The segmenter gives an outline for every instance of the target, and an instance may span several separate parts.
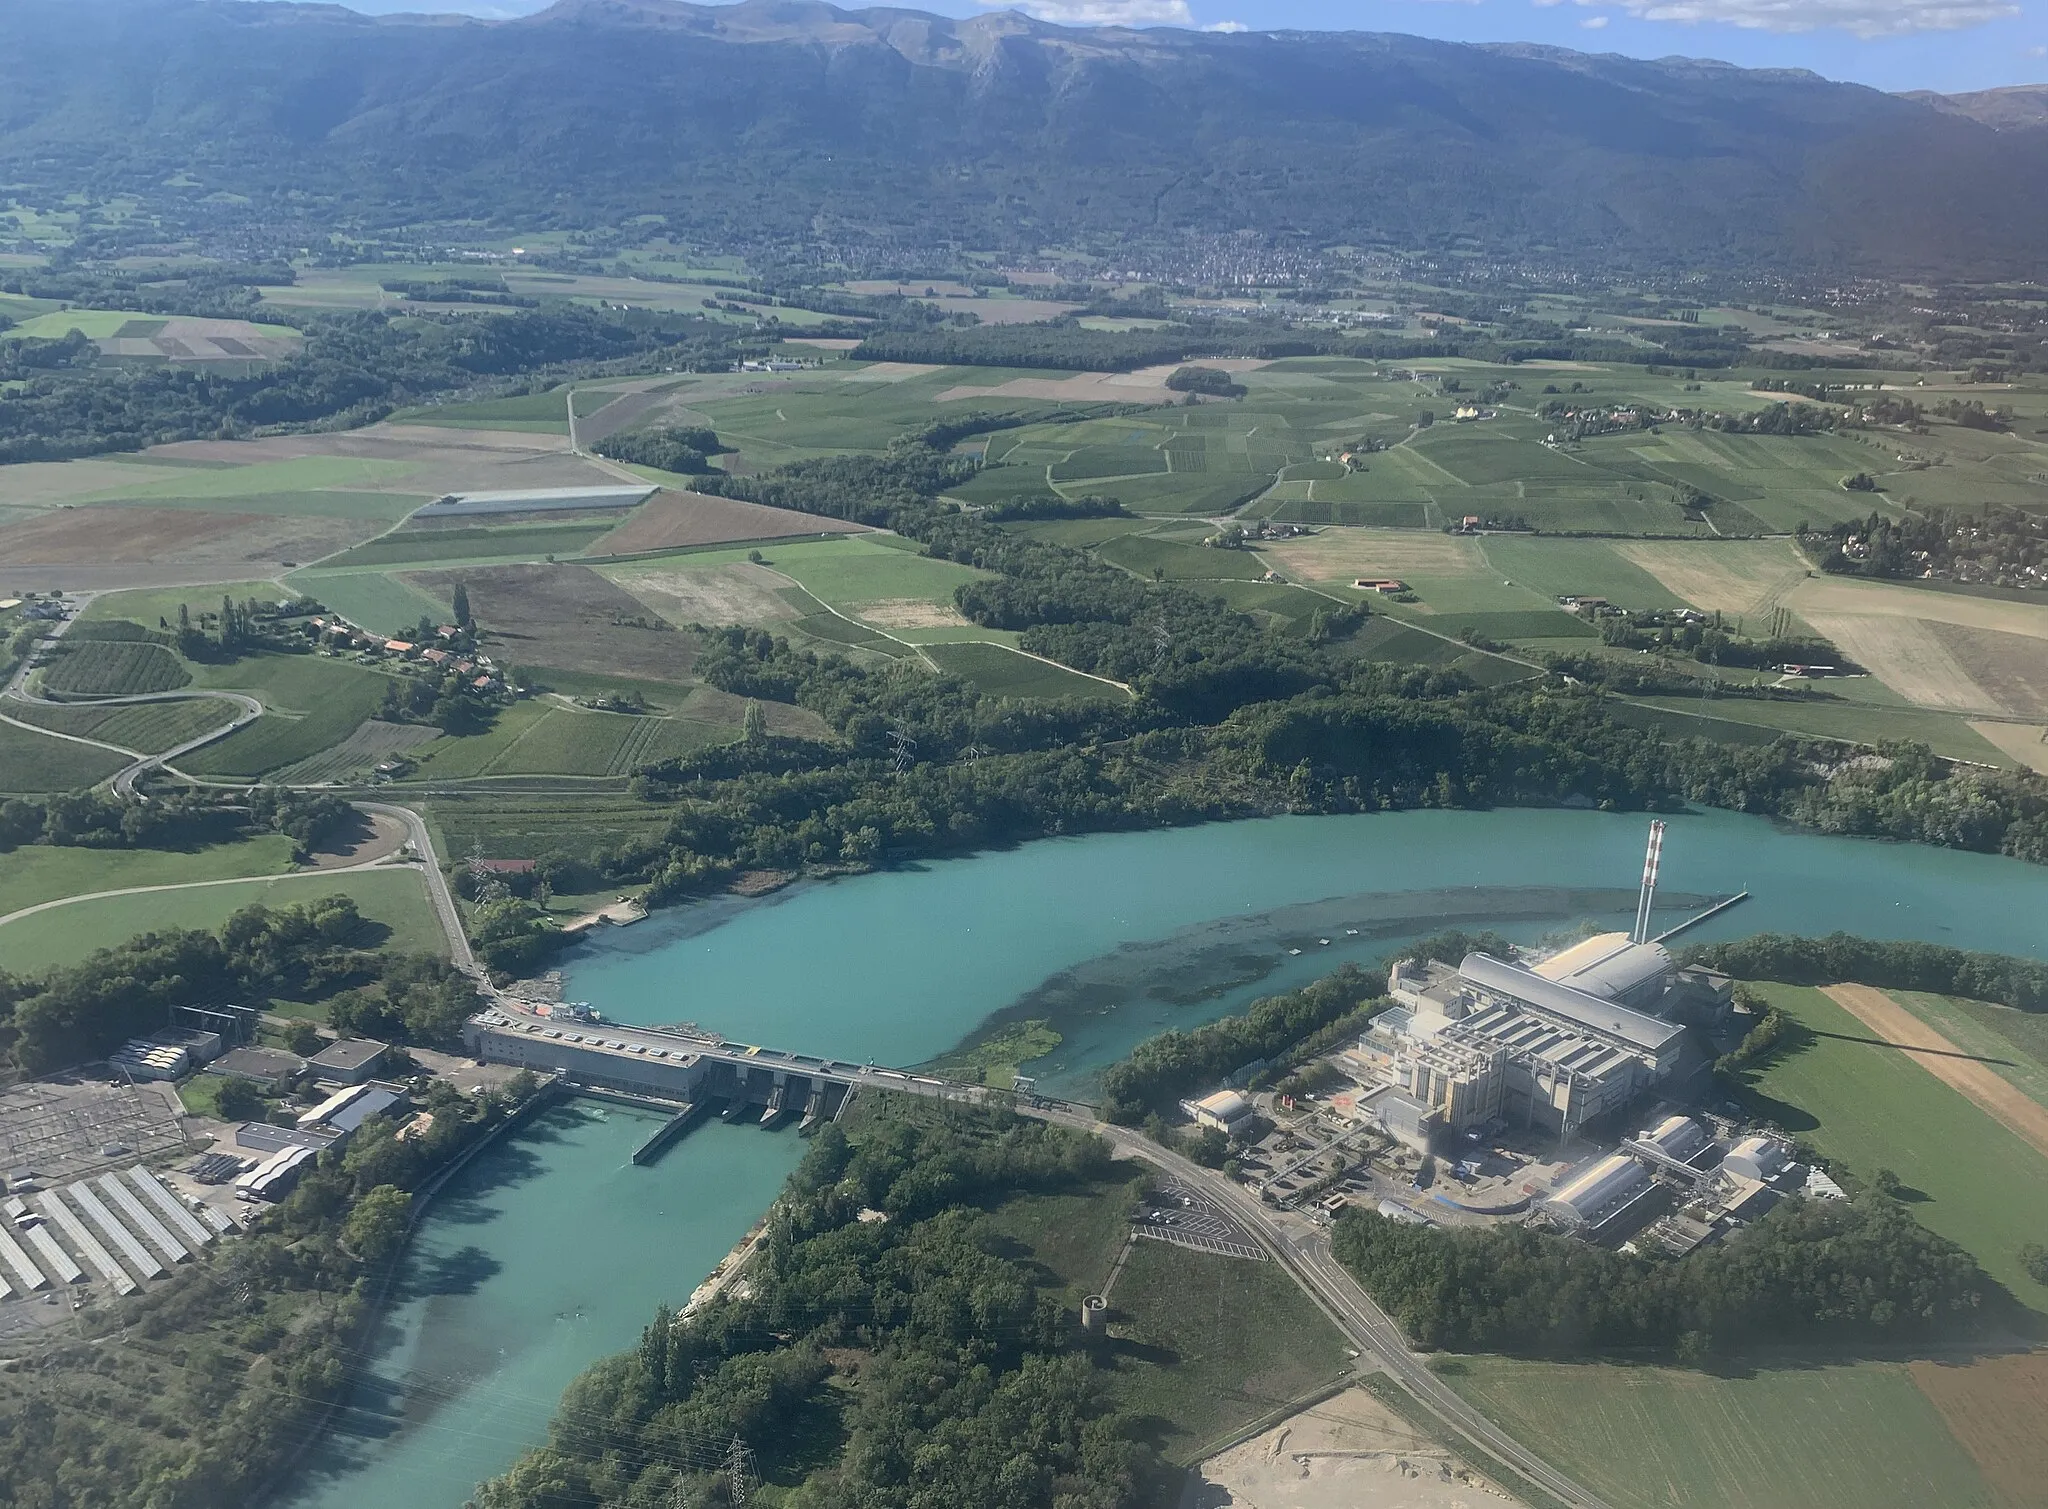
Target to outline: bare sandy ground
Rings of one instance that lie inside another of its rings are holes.
[[[616,555],[678,547],[779,538],[794,535],[865,532],[865,527],[847,521],[698,493],[666,491],[657,494],[619,526],[589,548],[591,555]]]
[[[2001,752],[2019,764],[2040,774],[2048,775],[2048,726],[2007,723],[1987,720],[1972,720],[1969,726]]]
[[[0,569],[17,566],[51,566],[64,570],[151,564],[176,567],[227,567],[238,576],[247,577],[253,564],[276,570],[286,561],[306,562],[348,547],[383,530],[382,522],[321,516],[294,517],[187,509],[158,509],[138,505],[61,508],[0,529]]]
[[[1493,575],[1476,540],[1416,530],[1341,529],[1298,540],[1263,546],[1261,552],[1291,573],[1312,580],[1346,580],[1374,576],[1438,576]]]
[[[1908,617],[2048,640],[2048,601],[2038,605],[1920,589],[1853,578],[1818,576],[1802,580],[1785,595],[1785,604],[1804,617],[1813,612]]]
[[[1997,705],[2012,715],[2048,720],[2048,649],[2029,637],[2004,632],[1936,621],[1927,625],[1934,637],[1946,647],[1977,683],[1991,693]]]
[[[944,370],[942,365],[924,363],[886,361],[875,363],[843,374],[841,380],[848,382],[895,382]]]
[[[1814,629],[1907,700],[1922,707],[1971,712],[2008,711],[1993,694],[1977,682],[1937,636],[1932,626],[1922,619],[1812,612],[1805,616]]]
[[[315,869],[336,869],[384,858],[396,853],[406,842],[407,834],[404,824],[396,818],[381,814],[365,815],[364,825],[349,837],[344,846],[332,851],[323,851],[313,855],[312,864]]]
[[[1851,1013],[1881,1039],[1908,1051],[1911,1058],[2041,1152],[2048,1156],[2048,1111],[1990,1068],[1965,1055],[1951,1041],[1881,991],[1868,986],[1843,984],[1824,988],[1824,993]]]
[[[966,626],[969,622],[952,607],[918,599],[878,601],[858,608],[858,617],[880,628],[930,628]]]
[[[798,617],[778,592],[784,580],[769,569],[746,562],[691,569],[671,566],[634,570],[615,570],[609,573],[615,582],[678,628],[695,622],[715,626],[769,623]]]
[[[1422,1437],[1363,1389],[1351,1389],[1296,1415],[1276,1428],[1199,1466],[1203,1484],[1193,1502],[1208,1509],[1410,1509],[1501,1509],[1516,1502],[1467,1470],[1440,1447]]]
[[[1807,564],[1789,542],[1770,542],[1696,545],[1654,542],[1614,542],[1615,553],[1656,577],[1671,591],[1703,611],[1743,616],[1759,611],[1806,578]]]

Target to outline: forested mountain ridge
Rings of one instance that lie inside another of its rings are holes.
[[[247,196],[252,222],[404,224],[481,216],[524,229],[665,214],[675,232],[733,243],[810,236],[947,236],[986,247],[1243,230],[1409,248],[1444,246],[1651,265],[1996,275],[2032,267],[2048,228],[2048,133],[2001,131],[1933,105],[1798,73],[1355,33],[1244,33],[1060,28],[1007,12],[959,21],[903,10],[846,11],[801,0],[708,7],[663,0],[570,0],[521,20],[360,15],[337,7],[198,0],[0,0],[0,175],[34,194],[85,185],[218,219],[225,195]]]

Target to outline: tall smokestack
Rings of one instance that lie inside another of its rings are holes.
[[[1635,926],[1630,938],[1633,942],[1644,943],[1648,941],[1665,825],[1660,819],[1651,822]]]

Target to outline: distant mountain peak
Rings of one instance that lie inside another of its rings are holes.
[[[2048,126],[2048,84],[2013,86],[1949,95],[1928,91],[1911,91],[1901,97],[1925,103],[1946,114],[1969,118],[2000,131],[2023,130]]]

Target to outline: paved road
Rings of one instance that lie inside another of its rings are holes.
[[[1610,1509],[1606,1502],[1555,1469],[1451,1390],[1411,1351],[1396,1323],[1379,1308],[1331,1253],[1327,1235],[1318,1227],[1265,1206],[1232,1180],[1159,1146],[1139,1133],[1068,1111],[1043,1110],[1031,1113],[1096,1132],[1121,1151],[1173,1173],[1178,1182],[1195,1187],[1257,1235],[1274,1257],[1358,1347],[1451,1429],[1565,1503],[1583,1509]]]

